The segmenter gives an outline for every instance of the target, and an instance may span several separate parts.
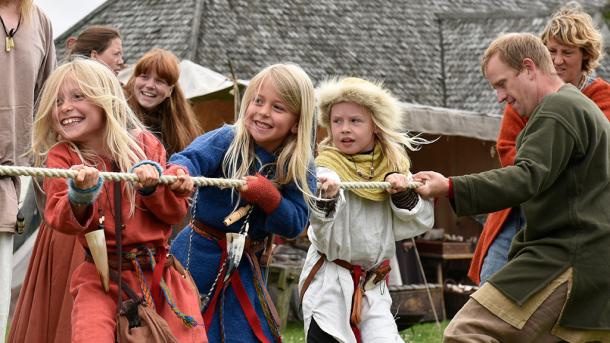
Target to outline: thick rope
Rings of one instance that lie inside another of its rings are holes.
[[[0,175],[9,176],[24,176],[62,178],[75,178],[79,171],[68,169],[60,169],[14,166],[8,166],[2,165],[0,168]],[[210,178],[202,177],[191,177],[196,186],[213,186],[238,188],[246,183],[242,180]],[[113,172],[100,172],[99,175],[103,180],[137,182],[138,178],[135,173]],[[178,177],[171,175],[164,175],[159,178],[159,183],[164,184],[170,184],[176,181]]]
[[[14,166],[0,165],[0,176],[26,176],[41,177],[64,178],[76,178],[78,171],[70,169],[59,169],[32,167]],[[196,186],[217,186],[223,188],[236,188],[245,185],[245,180],[199,177],[190,177]],[[341,182],[340,187],[343,189],[386,189],[390,188],[390,182]],[[103,180],[137,182],[138,179],[135,173],[113,172],[100,172],[99,175]],[[159,178],[159,184],[170,184],[176,181],[178,177],[171,175],[164,175]],[[408,187],[413,189],[422,185],[418,182],[411,182]]]

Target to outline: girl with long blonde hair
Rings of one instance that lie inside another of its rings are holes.
[[[107,67],[94,60],[76,59],[59,67],[49,78],[43,90],[33,127],[32,151],[36,165],[62,169],[70,168],[78,171],[78,176],[67,181],[55,178],[44,178],[44,189],[47,195],[43,224],[69,235],[76,235],[86,251],[86,258],[74,272],[70,284],[73,300],[71,342],[115,342],[118,288],[116,282],[110,282],[109,289],[100,280],[92,258],[95,253],[85,235],[91,231],[102,230],[105,236],[110,269],[120,273],[123,281],[166,321],[173,335],[181,342],[200,342],[206,339],[198,306],[198,295],[195,287],[166,254],[172,224],[177,223],[186,215],[190,193],[183,185],[190,182],[184,168],[166,167],[166,152],[160,142],[144,128],[127,104],[119,81]],[[99,178],[99,171],[135,172],[140,181],[133,184],[123,183],[117,187]],[[155,185],[161,174],[177,175],[179,180],[171,185]],[[162,277],[153,278],[152,258],[156,261],[154,270]],[[121,197],[121,208],[114,208],[116,197]],[[119,226],[116,221],[120,210],[123,225]],[[121,231],[122,243],[117,242],[117,229]],[[124,252],[119,254],[119,244]]]
[[[279,339],[278,324],[273,305],[268,296],[260,270],[261,250],[273,234],[294,238],[306,227],[309,212],[308,207],[314,187],[312,144],[314,124],[314,92],[311,80],[301,68],[292,64],[275,64],[264,69],[252,78],[245,92],[237,123],[207,133],[197,139],[183,151],[172,156],[170,162],[187,167],[191,175],[200,175],[208,177],[244,178],[248,183],[237,190],[208,187],[198,189],[192,210],[193,220],[177,237],[170,250],[190,270],[204,299],[204,318],[210,339],[214,341],[267,342],[274,342]],[[237,232],[247,236],[244,255],[240,262],[232,258],[242,252],[237,244],[226,245]],[[251,208],[244,217],[233,222],[222,223],[236,208],[244,209]]]

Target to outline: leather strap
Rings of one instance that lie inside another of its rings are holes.
[[[196,219],[193,219],[190,224],[194,232],[208,239],[217,241],[226,240],[226,233],[213,227],[207,225]],[[258,253],[260,251],[264,249],[268,246],[268,238],[257,240],[253,240],[249,238],[246,238],[244,250],[248,252]]]
[[[118,284],[121,283],[121,287],[123,292],[132,300],[137,303],[141,302],[143,297],[139,297],[133,289],[119,277],[119,273],[115,270],[111,270],[109,271],[110,279]]]
[[[226,234],[223,232],[215,228],[209,226],[196,219],[192,219],[190,224],[192,229],[198,234],[209,239],[216,240],[222,240],[226,238]]]
[[[118,255],[109,253],[108,260],[110,270],[119,270],[135,270],[134,266],[131,260],[124,256],[119,264],[118,259]],[[143,270],[152,270],[151,265],[150,257],[147,255],[138,255],[135,257]],[[89,250],[85,248],[85,261],[89,262],[94,263],[93,259]],[[166,268],[173,262],[167,258],[163,264]],[[161,261],[157,258],[157,263],[158,265]],[[152,250],[156,251],[157,249]]]
[[[360,316],[362,300],[365,294],[361,281],[363,281],[367,279],[368,274],[372,273],[376,274],[374,279],[376,283],[386,278],[390,270],[389,261],[384,261],[381,265],[376,268],[366,272],[364,272],[361,266],[354,265],[344,260],[337,259],[332,261],[334,263],[350,271],[352,277],[354,290],[352,297],[352,304],[350,316],[350,325],[357,341],[360,343],[361,341],[360,331],[358,325],[361,320]],[[300,293],[300,300],[302,304],[304,295],[317,273],[327,259],[323,253],[317,252],[320,256],[310,271],[303,283]]]
[[[266,244],[259,260],[260,260],[260,265],[263,267],[268,267],[271,261],[273,250],[274,235],[272,234],[266,238]]]
[[[321,254],[320,255],[320,256],[312,268],[310,272],[307,276],[304,282],[300,292],[300,302],[302,303],[304,295],[309,286],[313,280],[316,274],[324,263],[325,259],[326,261],[325,255]]]
[[[256,312],[250,300],[241,280],[238,270],[231,277],[229,281],[231,284],[249,324],[255,335],[261,343],[270,343],[263,331],[260,321]]]
[[[265,335],[259,318],[252,304],[244,287],[239,274],[239,270],[237,270],[228,278],[226,285],[223,277],[219,278],[216,287],[208,305],[203,314],[205,325],[209,327],[216,309],[217,303],[221,293],[230,285],[231,285],[251,328],[256,336],[261,342],[270,343]],[[262,281],[262,274],[259,261],[256,254],[265,248],[266,240],[256,240],[246,239],[246,244],[244,249],[254,269],[254,275],[257,281],[260,285],[265,299],[265,303],[261,302],[262,307],[266,306],[272,316],[275,323],[268,322],[273,333],[273,325],[279,325],[279,316],[268,292]],[[190,224],[194,232],[208,239],[216,241],[221,251],[221,256],[219,269],[218,273],[222,273],[224,265],[228,255],[226,245],[226,234],[218,229],[206,225],[197,219],[193,219]],[[282,341],[281,340],[278,333],[278,341]]]
[[[301,304],[306,291],[313,280],[313,279],[326,260],[326,256],[323,253],[319,252],[320,258],[316,262],[310,271],[310,272],[306,278],[301,289],[300,298]],[[332,260],[332,262],[338,265],[353,272],[355,266],[348,262],[340,259]]]
[[[264,281],[262,272],[260,266],[261,264],[258,259],[255,251],[251,250],[247,252],[246,250],[249,261],[254,268],[254,276],[259,286],[261,292],[264,298],[264,301],[261,301],[261,306],[268,311],[272,318],[267,318],[271,330],[279,341],[281,341],[281,335],[277,329],[281,322],[280,317],[268,291]]]
[[[115,237],[117,248],[117,255],[122,258],[122,227],[121,194],[121,181],[114,181],[114,205],[115,233]],[[119,271],[118,276],[118,280],[117,284],[118,288],[117,311],[119,315],[122,307],[122,288],[123,283],[121,278],[121,274]],[[118,332],[120,332],[120,321],[117,321],[117,335],[116,334],[117,342],[121,343],[120,342],[120,335],[118,335]],[[120,170],[117,164],[113,162],[112,165],[112,169]]]
[[[352,272],[357,268],[361,268],[360,266],[354,265],[344,260],[338,259],[336,259],[332,261],[332,262]]]

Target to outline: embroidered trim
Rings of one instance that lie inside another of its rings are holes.
[[[67,179],[68,189],[68,193],[69,201],[74,204],[83,205],[91,205],[96,200],[100,193],[102,188],[103,180],[100,176],[96,185],[92,187],[87,189],[83,189],[77,188],[75,184],[73,179]]]

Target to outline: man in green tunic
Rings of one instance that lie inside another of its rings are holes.
[[[481,65],[482,72],[497,93],[498,101],[510,103],[520,114],[530,118],[517,139],[517,153],[514,165],[481,173],[447,178],[435,172],[420,172],[413,177],[425,184],[416,190],[424,197],[448,196],[457,215],[487,213],[518,205],[523,207],[527,224],[514,238],[509,255],[509,263],[493,276],[467,303],[454,318],[445,331],[444,342],[586,342],[593,341],[610,342],[610,124],[596,105],[572,85],[566,84],[556,75],[549,52],[540,39],[530,34],[512,34],[502,36],[492,42],[484,54]]]

